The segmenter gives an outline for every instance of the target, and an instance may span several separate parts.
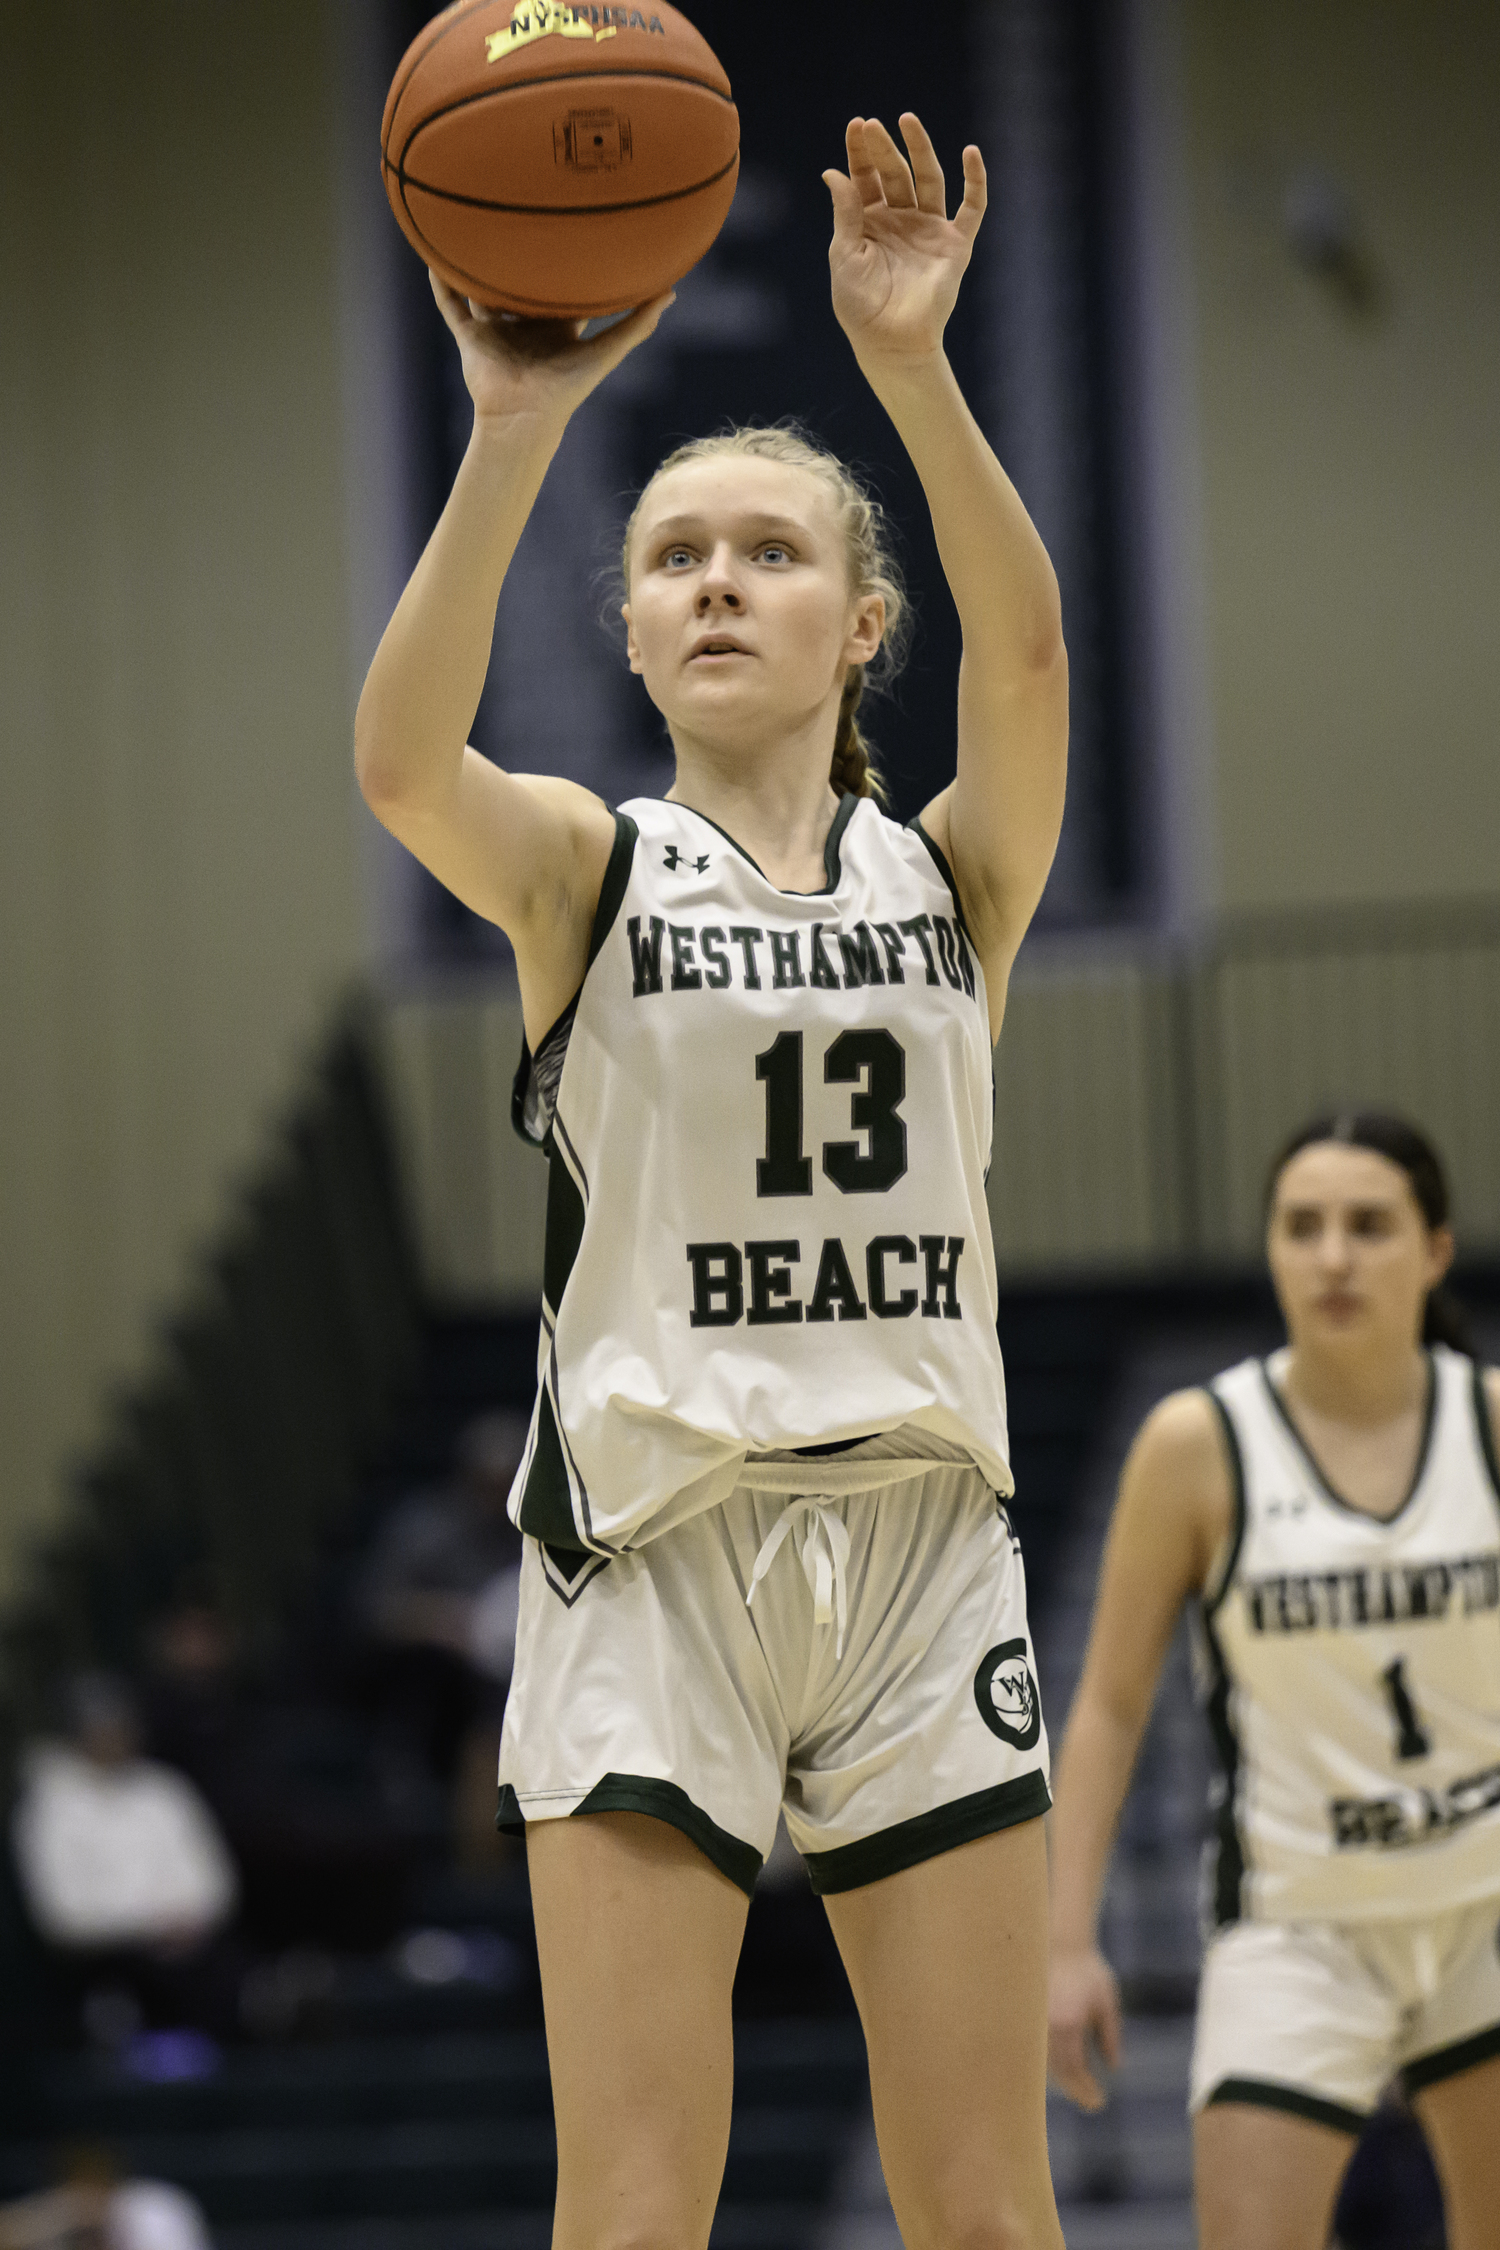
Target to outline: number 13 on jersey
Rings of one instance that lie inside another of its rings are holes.
[[[688,1244],[694,1327],[760,1326],[911,1318],[962,1319],[956,1279],[965,1239],[959,1235],[879,1233],[851,1250],[839,1235],[825,1238],[818,1248],[810,1295],[802,1298],[795,1269],[804,1262],[799,1238]],[[823,1174],[845,1195],[881,1194],[892,1188],[908,1171],[907,1127],[899,1109],[906,1092],[906,1056],[889,1030],[863,1027],[839,1033],[824,1052],[823,1075],[827,1085],[850,1085],[850,1129],[864,1139],[829,1139],[821,1148]],[[765,1087],[765,1153],[755,1159],[755,1190],[759,1199],[810,1197],[814,1188],[813,1162],[804,1145],[804,1033],[783,1031],[755,1060],[755,1079]]]

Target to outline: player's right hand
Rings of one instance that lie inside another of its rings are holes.
[[[459,295],[429,269],[429,278],[440,313],[458,343],[465,382],[473,400],[477,419],[540,416],[565,419],[627,354],[652,334],[675,294],[666,292],[589,337],[582,319],[519,319],[481,307]]]
[[[1118,2067],[1121,2041],[1121,2016],[1117,1979],[1097,1948],[1072,1952],[1053,1952],[1050,1962],[1048,2068],[1051,2081],[1084,2111],[1096,2111],[1104,2107],[1109,2095],[1094,2071],[1100,2057],[1111,2072]]]

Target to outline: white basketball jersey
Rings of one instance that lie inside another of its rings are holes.
[[[538,1402],[510,1510],[521,1527],[561,1550],[613,1551],[638,1544],[729,1495],[749,1453],[842,1445],[899,1428],[962,1447],[1001,1494],[1011,1491],[994,1259],[984,1187],[991,1146],[993,1087],[986,995],[946,864],[922,831],[895,825],[869,800],[845,795],[826,844],[826,889],[811,895],[780,892],[730,837],[697,811],[646,798],[622,807],[579,996],[517,1078],[516,1122],[550,1157]]]
[[[1427,1423],[1411,1493],[1392,1519],[1381,1521],[1344,1503],[1325,1481],[1289,1420],[1278,1389],[1288,1354],[1247,1361],[1216,1378],[1210,1389],[1223,1414],[1239,1488],[1234,1542],[1220,1584],[1206,1595],[1201,1618],[1202,1687],[1221,1769],[1207,1900],[1215,1920],[1355,1919],[1440,1912],[1500,1892],[1500,1484],[1479,1372],[1463,1355],[1434,1347]]]

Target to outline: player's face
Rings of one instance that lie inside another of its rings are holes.
[[[849,664],[868,662],[879,643],[884,608],[879,596],[851,596],[843,534],[833,496],[817,475],[775,461],[730,456],[689,463],[659,475],[643,499],[631,543],[628,602],[624,606],[630,662],[676,736],[747,748],[808,729],[831,744],[839,697]]]
[[[1317,1142],[1296,1153],[1277,1179],[1268,1228],[1268,1257],[1276,1289],[1293,1343],[1339,1345],[1413,1340],[1420,1334],[1424,1301],[1451,1262],[1453,1243],[1448,1229],[1429,1229],[1404,1169],[1378,1153],[1333,1142]]]

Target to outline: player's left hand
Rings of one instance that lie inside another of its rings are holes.
[[[861,360],[921,358],[937,353],[986,207],[986,172],[977,146],[963,150],[964,194],[953,220],[947,217],[944,177],[928,133],[912,112],[899,116],[906,157],[879,120],[854,118],[845,132],[849,174],[828,170],[822,176],[834,203],[834,233],[829,252],[834,313]]]

